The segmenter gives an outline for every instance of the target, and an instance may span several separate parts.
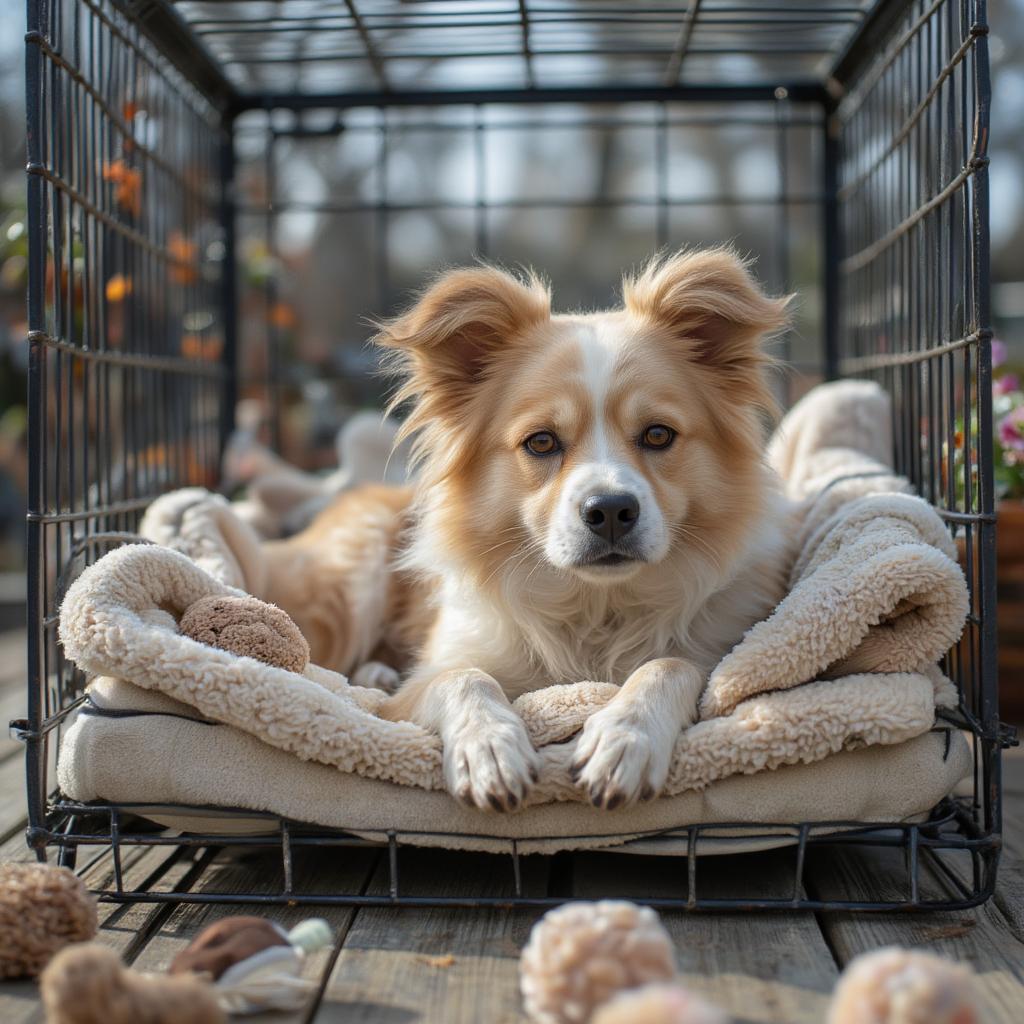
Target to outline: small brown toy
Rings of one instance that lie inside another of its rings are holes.
[[[176,976],[138,973],[125,967],[115,952],[99,943],[92,942],[70,946],[58,954],[43,972],[40,980],[41,994],[47,1017],[47,1024],[225,1024],[226,1017],[209,982],[191,974]]]
[[[187,948],[176,956],[170,968],[171,975],[178,976],[189,973],[211,981],[219,1005],[230,1014],[247,1014],[273,1010],[297,1012],[306,1005],[310,992],[317,988],[317,982],[301,976],[306,956],[333,943],[333,934],[326,922],[320,919],[307,919],[287,932],[270,921],[255,916],[238,915],[225,918],[203,929]]]
[[[590,1024],[729,1024],[728,1016],[679,984],[657,984],[619,993],[606,1004],[598,1009],[592,1018]]]
[[[54,955],[70,943],[92,939],[97,931],[96,903],[81,881],[68,869],[40,864],[0,864],[0,977],[11,978],[38,975]]]
[[[979,1024],[977,1001],[972,991],[973,975],[969,968],[931,954],[894,947],[886,947],[860,956],[851,961],[836,985],[828,1014],[828,1024]]]
[[[195,602],[186,609],[178,623],[181,634],[201,643],[228,651],[236,655],[254,658],[267,664],[298,673],[304,670],[310,659],[309,645],[293,621],[282,609],[253,597],[209,596]]]
[[[589,1020],[593,1012],[620,991],[652,983],[669,981],[675,973],[674,951],[670,938],[654,911],[625,901],[608,901],[593,903],[572,903],[547,913],[534,927],[520,961],[521,989],[528,1017],[539,1024],[580,1024]]]
[[[284,947],[290,950],[291,946],[286,936],[268,920],[253,916],[238,915],[223,919],[205,928],[188,947],[175,957],[170,967],[170,974],[192,973],[208,975],[217,981],[231,967],[271,947]]]

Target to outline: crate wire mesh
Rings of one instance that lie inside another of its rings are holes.
[[[583,208],[608,231],[617,266],[660,246],[705,239],[687,213],[719,211],[703,225],[709,241],[731,236],[760,254],[768,283],[819,298],[782,350],[806,371],[876,377],[892,395],[897,466],[937,508],[960,543],[972,597],[968,629],[944,666],[961,691],[960,708],[936,728],[965,730],[974,748],[974,786],[919,823],[805,822],[680,827],[663,834],[685,841],[678,896],[650,902],[683,909],[967,907],[992,895],[999,844],[999,749],[1009,738],[998,722],[994,654],[994,506],[991,457],[986,144],[989,94],[984,3],[977,0],[753,4],[714,0],[636,5],[552,0],[399,3],[395,0],[291,1],[30,0],[27,44],[30,264],[29,714],[17,727],[27,746],[30,843],[70,864],[82,846],[113,852],[113,883],[100,897],[113,901],[379,904],[550,905],[569,896],[572,885],[554,884],[540,894],[524,886],[518,844],[506,840],[514,895],[495,898],[405,894],[398,869],[408,834],[389,833],[383,843],[240,809],[74,804],[55,788],[53,766],[63,727],[74,713],[89,713],[82,675],[63,660],[55,638],[59,602],[69,580],[113,545],[129,540],[148,501],[171,488],[214,484],[238,394],[262,394],[279,429],[283,393],[304,379],[273,316],[249,324],[246,309],[270,312],[281,293],[319,286],[289,279],[280,251],[289,215],[313,215],[346,224],[331,250],[349,275],[363,313],[390,311],[413,281],[393,243],[406,217],[459,218],[442,257],[460,261],[530,245],[528,213],[551,218]],[[623,151],[650,170],[644,187],[620,192],[604,183],[579,196],[558,189],[557,167],[536,195],[499,194],[487,168],[493,138],[602,131],[614,148],[628,132],[644,136],[639,149]],[[769,132],[774,150],[775,185],[765,193],[686,194],[672,155],[728,132]],[[792,890],[738,895],[702,892],[699,854],[705,843],[750,840],[791,843]],[[820,850],[866,846],[897,849],[906,864],[903,891],[842,896],[816,892],[805,879],[805,861]],[[160,880],[184,856],[201,867],[222,845],[276,847],[281,857],[280,888],[265,892],[195,892]],[[323,892],[296,883],[295,863],[304,847],[377,847],[387,869],[388,892]],[[371,141],[363,192],[309,198],[289,185],[289,172],[320,145],[344,145],[361,136]],[[457,195],[396,190],[391,167],[418,152],[408,139],[433,136],[463,152],[468,187]],[[145,817],[176,812],[257,821],[263,834],[180,833],[156,827]],[[235,243],[248,219],[262,231],[275,271],[255,286],[239,278]],[[125,882],[125,849],[166,846],[163,864],[139,885]],[[759,226],[723,230],[725,209],[760,210]],[[582,273],[579,302],[599,298],[596,267]],[[339,386],[360,390],[356,366],[334,365]],[[593,234],[565,259],[572,268],[595,247]],[[801,270],[796,253],[818,252]]]

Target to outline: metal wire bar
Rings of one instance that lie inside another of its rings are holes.
[[[690,0],[688,7],[681,25],[677,42],[671,53],[666,71],[664,80],[666,85],[671,85],[678,82],[685,59],[690,47],[700,12],[701,0]]]
[[[93,706],[56,642],[57,607],[68,582],[106,547],[128,537],[152,498],[178,485],[215,482],[219,452],[232,426],[235,399],[251,381],[240,381],[236,217],[261,216],[274,270],[282,264],[278,219],[294,213],[372,219],[368,283],[380,311],[397,299],[393,235],[406,214],[467,215],[466,246],[502,255],[501,212],[633,209],[646,218],[658,246],[678,243],[678,212],[697,207],[773,211],[775,278],[788,287],[791,221],[820,210],[826,373],[872,375],[892,396],[896,467],[932,502],[959,544],[972,598],[964,639],[944,662],[959,691],[959,706],[941,729],[967,731],[974,747],[973,794],[941,805],[926,823],[807,822],[688,825],[647,834],[644,841],[681,843],[679,896],[650,903],[687,910],[964,908],[992,894],[999,843],[999,748],[1009,737],[998,720],[995,696],[994,525],[988,300],[987,173],[988,74],[985,5],[977,0],[914,0],[824,8],[810,3],[648,4],[623,13],[604,6],[509,3],[492,15],[334,0],[312,14],[283,0],[270,17],[253,19],[228,0],[213,18],[204,4],[151,0],[30,0],[27,44],[30,432],[29,714],[17,726],[28,747],[29,839],[41,857],[51,845],[70,861],[79,845],[109,850],[116,877],[105,901],[321,903],[351,906],[551,906],[567,898],[558,888],[539,898],[523,884],[520,841],[491,836],[511,860],[511,897],[406,896],[399,872],[409,847],[481,836],[320,828],[238,808],[74,803],[51,791],[46,758],[77,714],[119,714]],[[492,195],[490,140],[499,133],[647,132],[651,187],[621,195],[603,185],[592,195]],[[225,845],[275,849],[280,858],[280,892],[153,892],[158,876],[126,890],[121,855],[132,846],[202,851],[203,863]],[[758,194],[686,195],[674,173],[675,145],[731,126],[767,130],[774,146],[778,185]],[[708,844],[753,840],[793,845],[793,885],[781,897],[702,896],[699,858]],[[903,852],[906,889],[891,899],[823,900],[805,892],[806,857],[811,850],[884,848]],[[367,133],[377,140],[367,190],[312,202],[280,188],[305,146]],[[471,196],[404,194],[394,154],[404,134],[465,132]],[[386,894],[303,892],[294,862],[308,847],[388,847]],[[266,834],[158,832],[138,819],[209,812],[266,824]],[[242,201],[236,193],[236,140],[265,139],[267,204]],[[276,405],[291,385],[283,330],[267,329],[269,385]],[[800,164],[789,151],[802,130],[820,147],[821,168],[810,189],[790,187]],[[559,57],[585,56],[605,68],[595,85],[550,74]],[[451,88],[444,69],[475,55],[494,56],[470,88]],[[491,111],[491,105],[576,104],[557,118]],[[754,55],[751,74],[714,73],[718,56]],[[520,65],[525,87],[505,88],[495,68]],[[284,292],[273,274],[264,287],[269,313]],[[957,856],[971,867],[961,876],[943,858]],[[922,860],[945,881],[936,894]],[[627,66],[645,69],[624,83],[615,78]],[[402,107],[426,110],[423,119],[403,118]],[[669,25],[680,29],[671,49],[663,43]],[[679,103],[715,105],[681,113]],[[834,82],[812,69],[823,61]]]
[[[364,47],[364,52],[374,70],[380,87],[386,91],[389,87],[389,82],[385,63],[382,59],[364,22],[359,13],[354,0],[345,0],[345,5],[351,17],[353,26],[358,33]]]
[[[17,724],[28,748],[29,823],[37,827],[47,816],[47,751],[59,747],[63,728],[82,703],[83,675],[65,661],[56,636],[57,609],[70,578],[132,532],[146,506],[163,491],[189,483],[212,483],[219,451],[215,431],[224,367],[208,355],[220,347],[217,331],[218,265],[207,254],[217,244],[215,211],[221,190],[216,154],[223,135],[220,115],[141,33],[139,25],[107,0],[32,0],[26,35],[29,248],[29,409],[32,476],[27,519],[30,600],[28,716]]]

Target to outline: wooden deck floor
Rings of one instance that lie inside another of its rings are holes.
[[[1019,1024],[1024,1013],[1024,756],[1015,751],[1006,757],[1006,847],[996,898],[979,910],[950,914],[861,915],[826,913],[715,915],[662,914],[674,938],[683,981],[715,1000],[738,1020],[768,1024],[820,1024],[837,973],[857,953],[889,944],[919,947],[971,963],[980,975],[985,1024]],[[321,986],[302,1013],[251,1019],[291,1024],[300,1021],[376,1024],[504,1024],[523,1020],[517,989],[517,957],[537,914],[530,912],[266,907],[265,915],[288,926],[312,914],[328,918],[336,935],[335,947],[311,958],[306,970]],[[102,904],[100,938],[141,970],[162,970],[204,925],[236,911],[227,906],[121,906]],[[185,888],[212,892],[242,885],[255,892],[281,886],[279,857],[269,853],[225,849],[213,854],[169,860],[166,848],[131,850],[124,859],[127,885],[157,873],[157,889]],[[544,892],[553,870],[575,895],[678,893],[678,866],[655,859],[641,862],[606,853],[556,859],[524,858],[524,888]],[[499,895],[511,891],[506,861],[487,856],[415,851],[403,855],[402,883],[406,892],[436,892],[447,878],[460,890]],[[306,851],[296,862],[296,872],[315,877],[319,887],[386,889],[386,868],[376,851],[338,852]],[[808,855],[807,886],[823,896],[836,889],[875,893],[897,875],[894,864],[881,855],[822,859]],[[31,856],[24,846],[23,761],[19,744],[0,738],[0,860],[26,860]],[[783,852],[753,857],[709,858],[701,862],[701,877],[711,885],[729,885],[757,870],[759,889],[775,878],[782,887],[790,864]],[[0,720],[22,715],[23,644],[19,635],[0,635]],[[0,1020],[5,1024],[43,1020],[34,984],[0,983]],[[111,859],[104,855],[87,871],[87,881],[97,887],[110,885]]]

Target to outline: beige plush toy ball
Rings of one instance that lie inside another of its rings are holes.
[[[589,1020],[594,1010],[620,991],[671,979],[676,971],[672,941],[653,910],[624,901],[603,901],[595,903],[572,903],[547,913],[534,927],[520,959],[521,989],[527,1015],[538,1024],[579,1024]]]
[[[973,991],[973,973],[964,966],[927,953],[888,947],[856,957],[847,967],[834,990],[827,1024],[978,1024],[980,1019]]]
[[[308,643],[290,617],[282,609],[253,597],[209,596],[195,602],[186,609],[178,623],[181,634],[201,643],[258,660],[300,674],[309,662],[310,654]]]
[[[68,944],[91,939],[97,932],[97,904],[81,881],[67,868],[36,864],[0,864],[0,978],[12,978],[38,975],[54,955]]]
[[[172,976],[138,973],[125,967],[115,952],[99,943],[85,943],[69,947],[56,956],[43,973],[40,980],[41,997],[47,1014],[47,1024],[225,1024],[226,1017],[209,982],[191,974]]]
[[[593,1015],[590,1024],[729,1024],[728,1015],[678,984],[656,984],[619,993]]]

